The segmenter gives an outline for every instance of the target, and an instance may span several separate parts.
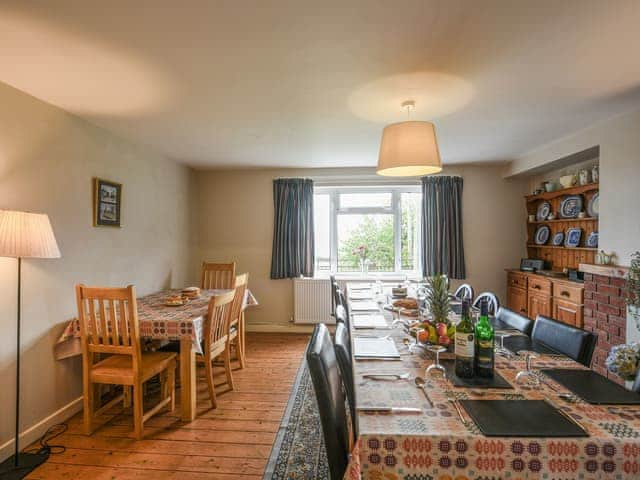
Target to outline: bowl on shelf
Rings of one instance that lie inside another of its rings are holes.
[[[559,178],[559,182],[562,186],[564,188],[569,188],[576,184],[576,179],[575,175],[566,175]]]
[[[553,192],[555,189],[555,184],[552,182],[544,182],[543,185],[546,192]]]

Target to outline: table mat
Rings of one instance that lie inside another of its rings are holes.
[[[452,384],[457,387],[478,388],[514,389],[514,387],[496,370],[493,378],[474,377],[468,379],[459,377],[455,375],[455,361],[451,360],[441,360],[440,363],[446,369],[447,377]]]
[[[544,369],[540,371],[558,383],[562,385],[588,403],[593,404],[630,405],[640,404],[640,394],[630,391],[599,374],[591,370],[569,369]]]

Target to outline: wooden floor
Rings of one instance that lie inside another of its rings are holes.
[[[69,479],[110,480],[169,479],[176,480],[257,479],[262,478],[309,335],[254,334],[247,335],[247,368],[234,371],[235,390],[218,394],[218,409],[211,409],[205,383],[201,380],[198,385],[198,418],[193,422],[184,425],[179,419],[179,406],[173,414],[165,413],[152,418],[145,426],[145,440],[139,441],[133,440],[131,412],[121,413],[104,419],[108,422],[89,437],[83,435],[81,413],[69,420],[69,431],[51,443],[67,446],[66,453],[51,456],[48,462],[32,473],[27,479]],[[218,379],[222,382],[224,376],[220,367]],[[216,392],[223,392],[226,386],[220,386]]]

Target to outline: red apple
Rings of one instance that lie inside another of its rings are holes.
[[[436,327],[437,334],[441,337],[443,336],[447,336],[447,326],[446,324],[441,322],[442,323],[438,323]]]
[[[449,337],[446,335],[441,335],[440,337],[439,335],[438,343],[443,346],[447,346],[449,345],[451,341]]]

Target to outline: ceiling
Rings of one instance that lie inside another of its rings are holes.
[[[542,144],[640,105],[640,63],[638,59],[640,2],[633,0],[430,1],[426,0],[220,1],[118,0],[103,2],[82,0],[4,1],[0,4],[0,80],[179,161],[200,168],[275,166],[304,167],[375,166],[383,124],[407,118],[399,103],[412,97],[417,103],[413,118],[435,121],[444,163],[493,162],[507,161]]]

